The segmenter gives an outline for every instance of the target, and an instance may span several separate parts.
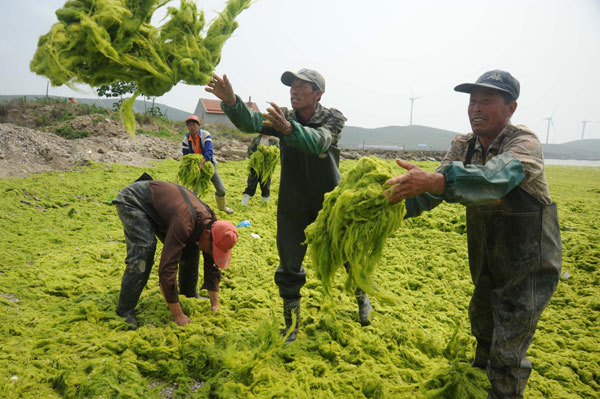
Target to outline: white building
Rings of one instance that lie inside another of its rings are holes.
[[[220,106],[221,102],[220,100],[206,99],[200,98],[193,114],[199,117],[199,119],[207,123],[216,124],[223,124],[234,128],[234,126],[226,115],[225,115]],[[260,112],[256,104],[250,100],[244,104],[254,110],[252,111]]]

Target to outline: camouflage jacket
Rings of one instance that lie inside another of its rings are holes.
[[[271,128],[262,125],[263,117],[261,113],[251,111],[237,95],[237,103],[231,107],[222,102],[221,107],[233,123],[241,130],[248,133],[255,132],[262,133],[280,138],[282,142],[299,150],[312,155],[320,155],[324,153],[331,147],[336,147],[346,120],[341,112],[333,108],[325,108],[319,102],[310,121],[303,125],[298,120],[295,111],[284,107],[280,107],[286,119],[291,122],[293,130],[291,134],[287,136]]]
[[[261,143],[261,137],[263,137],[259,134],[252,139],[248,147],[247,151],[249,158],[253,153],[257,151],[258,147]],[[275,137],[269,137],[268,140],[268,146],[274,145],[278,147],[279,147],[279,140]]]
[[[508,125],[500,133],[489,147],[487,153],[483,157],[483,149],[477,137],[472,133],[456,136],[440,165],[436,168],[436,172],[443,174],[445,179],[445,191],[441,196],[428,193],[421,194],[406,200],[407,217],[418,216],[421,212],[432,209],[444,200],[448,202],[457,202],[467,206],[477,205],[492,202],[503,197],[518,186],[541,203],[546,205],[551,203],[548,187],[544,172],[544,163],[541,143],[535,134],[522,125]],[[470,161],[465,165],[470,143],[474,143]]]
[[[524,179],[518,184],[522,189],[544,204],[551,204],[551,199],[544,171],[544,161],[541,143],[536,135],[525,126],[508,124],[499,134],[489,147],[484,160],[483,149],[477,137],[472,133],[456,136],[452,143],[451,147],[438,167],[435,171],[441,173],[453,161],[465,162],[470,140],[475,140],[474,149],[470,163],[472,165],[486,165],[492,158],[501,154],[508,154],[521,162],[524,175]]]
[[[339,148],[337,147],[346,119],[341,112],[333,108],[325,108],[321,104],[317,104],[314,114],[308,122],[304,124],[299,122],[295,110],[284,107],[280,107],[285,117],[291,124],[293,129],[291,134],[285,135],[273,129],[262,124],[264,119],[263,115],[248,108],[238,96],[236,104],[230,108],[222,101],[221,108],[238,129],[245,132],[256,132],[278,137],[280,141],[281,177],[278,203],[280,208],[282,203],[293,208],[296,201],[308,196],[314,199],[314,203],[321,204],[323,194],[332,190],[339,182],[341,178],[339,167]]]

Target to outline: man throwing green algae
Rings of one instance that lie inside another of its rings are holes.
[[[284,304],[284,319],[289,335],[285,342],[292,342],[296,339],[300,315],[301,288],[306,282],[305,270],[302,264],[306,251],[304,229],[315,220],[323,202],[324,194],[334,189],[340,181],[338,141],[346,119],[339,110],[322,107],[320,100],[325,90],[325,80],[319,72],[311,69],[302,69],[297,72],[285,71],[281,77],[281,82],[290,88],[291,110],[271,102],[265,114],[251,111],[235,93],[226,75],[221,78],[216,73],[206,89],[222,100],[221,107],[237,128],[245,132],[256,132],[280,138],[281,173],[277,212],[277,241],[280,263],[275,273],[275,280]],[[372,309],[368,296],[359,289],[356,293],[361,324],[368,325]]]
[[[418,216],[422,211],[432,209],[444,200],[465,205],[467,216],[467,236],[470,271],[475,286],[469,309],[472,332],[478,342],[473,366],[486,369],[491,384],[488,399],[505,399],[522,398],[532,366],[526,354],[540,317],[556,288],[561,268],[561,242],[556,206],[551,200],[544,172],[544,163],[541,144],[536,135],[523,126],[511,125],[510,120],[517,107],[520,84],[510,73],[498,69],[484,73],[475,83],[467,83],[456,86],[455,91],[470,93],[468,114],[473,133],[455,137],[447,154],[434,173],[425,172],[415,165],[399,160],[398,165],[406,169],[407,173],[389,180],[386,184],[391,185],[390,202],[405,200],[407,217]]]

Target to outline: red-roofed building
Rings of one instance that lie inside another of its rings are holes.
[[[194,113],[201,120],[208,123],[217,124],[223,124],[234,127],[229,118],[225,115],[220,106],[221,102],[220,100],[200,98]],[[246,106],[250,107],[254,111],[260,112],[256,103],[251,102],[251,97],[248,102],[245,102]]]

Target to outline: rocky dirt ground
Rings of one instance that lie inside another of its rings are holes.
[[[68,170],[74,166],[84,165],[91,161],[124,164],[138,166],[145,166],[151,161],[170,158],[181,159],[181,145],[179,141],[145,134],[137,134],[134,139],[124,130],[121,121],[100,115],[83,115],[62,124],[69,125],[75,130],[86,130],[90,132],[90,137],[75,139],[67,139],[46,130],[24,125],[16,121],[9,123],[0,123],[0,178],[25,176],[31,173],[59,170]],[[220,160],[238,160],[246,157],[246,143],[235,139],[229,139],[222,142],[215,141],[215,151]],[[153,127],[145,126],[143,130],[149,130]]]
[[[52,109],[17,107],[5,109],[0,121],[0,178],[21,177],[34,173],[50,171],[65,171],[75,166],[85,165],[91,161],[124,164],[138,166],[147,166],[150,161],[170,158],[181,159],[181,145],[179,141],[145,134],[137,134],[134,139],[125,131],[120,120],[105,114],[90,114],[80,115],[66,121],[54,123],[47,126],[35,126],[41,115],[52,115]],[[246,158],[246,151],[250,136],[242,136],[238,138],[228,136],[221,139],[217,134],[214,143],[216,158],[220,161],[241,160]],[[342,150],[342,159],[357,159],[362,156],[375,155],[384,158],[400,157],[409,160],[440,160],[444,153],[425,153],[376,150]],[[54,133],[57,129],[68,125],[75,131],[84,130],[90,133],[89,137],[74,139],[66,139]],[[159,127],[151,120],[148,125],[135,126],[145,131],[158,131]],[[174,136],[179,134],[172,132]]]

